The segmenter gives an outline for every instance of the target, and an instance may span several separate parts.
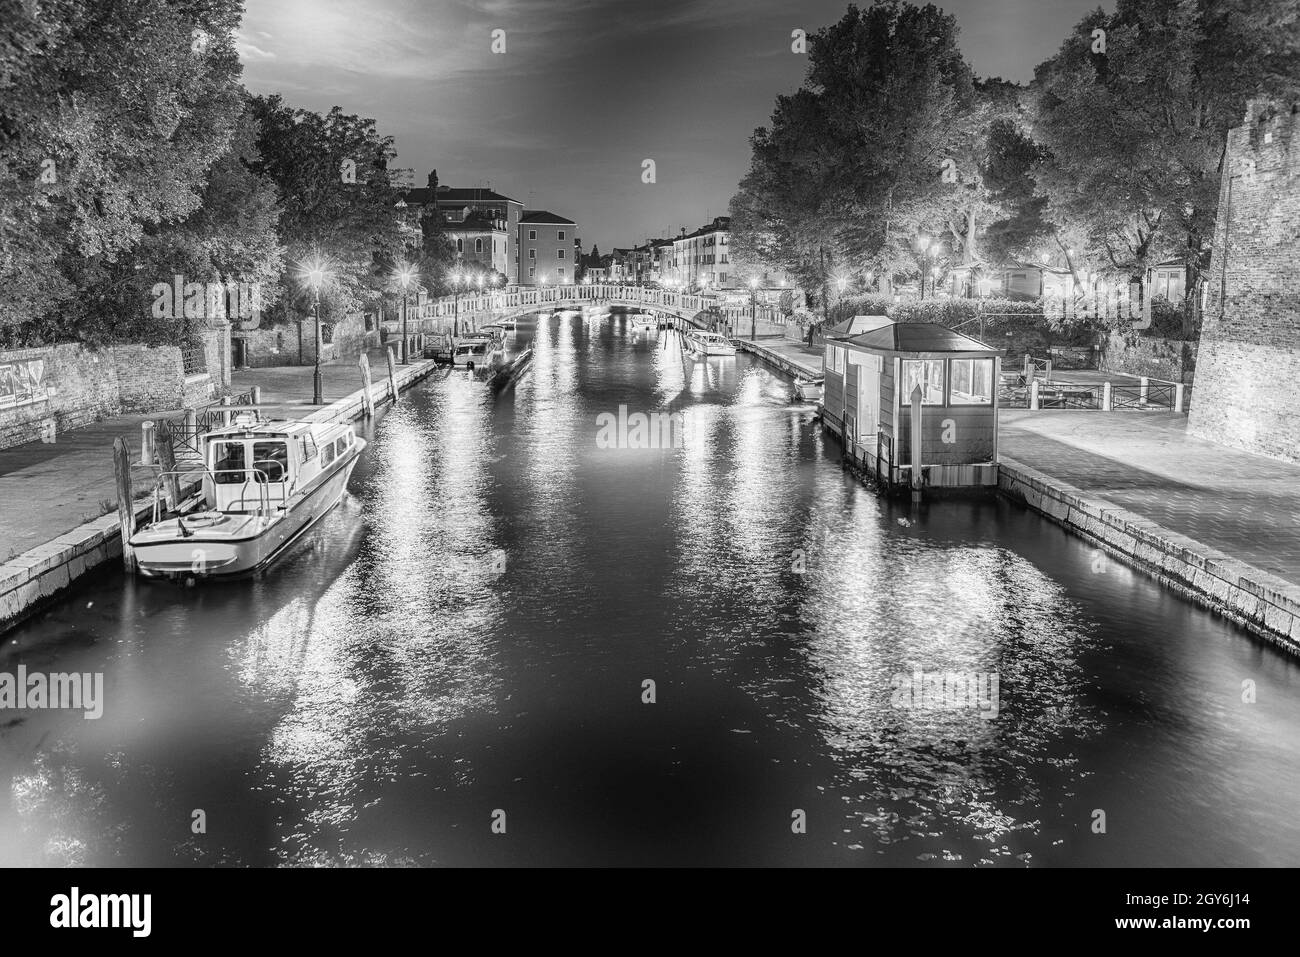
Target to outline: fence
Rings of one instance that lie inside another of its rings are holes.
[[[1171,381],[1140,377],[1136,380],[1080,379],[1053,382],[1037,378],[1025,380],[1019,372],[1003,373],[999,389],[999,406],[1004,408],[1093,410],[1098,411],[1166,411],[1182,413],[1189,407],[1190,388]]]
[[[154,427],[158,438],[170,440],[176,459],[201,460],[202,438],[214,430],[230,425],[231,418],[230,406],[255,405],[256,390],[245,392],[226,397],[219,401],[193,409],[185,409],[182,415],[155,420]]]

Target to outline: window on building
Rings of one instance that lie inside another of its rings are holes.
[[[531,278],[535,277],[536,271],[535,267],[530,266],[528,272],[529,277]]]
[[[557,237],[559,241],[563,241],[565,238],[565,232],[562,230],[558,232],[558,237]]]
[[[557,260],[565,260],[565,249],[561,248],[557,250]]]
[[[536,250],[531,248],[530,247],[529,254],[529,259],[536,261]]]
[[[483,251],[483,243],[481,238],[475,239],[475,253],[480,255]]]
[[[463,239],[457,237],[456,244],[458,253],[463,253]]]
[[[557,273],[561,280],[562,280],[565,275],[565,267],[557,267]]]
[[[909,405],[913,389],[919,385],[922,389],[924,405],[944,405],[944,360],[903,360],[901,364],[902,368],[900,398],[904,406]]]
[[[536,230],[529,230],[529,240],[536,240],[537,236]]]
[[[951,361],[950,376],[950,403],[954,405],[988,405],[993,403],[993,358],[982,359],[955,359]]]
[[[826,371],[841,374],[843,373],[844,365],[843,355],[844,349],[831,343],[827,343],[825,349],[825,355],[824,366]]]

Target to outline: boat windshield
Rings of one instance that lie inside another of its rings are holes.
[[[217,484],[238,484],[248,480],[249,476],[243,471],[247,466],[244,442],[220,442],[215,444],[212,460],[213,462],[214,479]]]
[[[287,445],[284,441],[272,441],[270,442],[254,442],[253,447],[253,461],[252,468],[256,470],[253,477],[259,482],[266,481],[274,483],[284,481],[288,471],[289,463]]]

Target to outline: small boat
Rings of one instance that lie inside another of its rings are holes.
[[[202,465],[199,491],[167,513],[163,508],[163,488],[171,476],[183,481],[195,478],[194,470],[160,474],[154,492],[153,519],[130,537],[138,572],[144,576],[189,579],[231,578],[254,573],[268,566],[340,502],[350,474],[366,444],[347,423],[303,421],[258,421],[256,414],[240,413],[235,424],[208,433],[201,442]]]
[[[495,334],[493,330],[486,329],[461,336],[456,342],[452,358],[452,366],[464,368],[471,371],[487,369],[495,363],[504,353],[501,337]]]
[[[697,355],[705,357],[720,356],[734,356],[737,352],[736,348],[726,337],[716,333],[698,329],[690,329],[685,334],[685,341],[688,348]]]
[[[797,401],[814,402],[822,401],[824,379],[820,378],[807,380],[800,378],[796,378],[794,384],[794,396]]]
[[[656,317],[645,313],[633,313],[628,316],[629,327],[634,331],[652,331],[658,329],[658,321]]]

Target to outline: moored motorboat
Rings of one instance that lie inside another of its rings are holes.
[[[819,378],[809,379],[796,378],[794,384],[794,398],[799,401],[812,402],[820,401],[823,397],[823,379]]]
[[[708,357],[719,356],[736,356],[736,347],[725,337],[720,334],[699,329],[690,329],[685,332],[685,343],[690,350],[698,356]]]
[[[347,423],[300,421],[258,421],[245,413],[236,424],[213,431],[201,439],[202,470],[159,474],[152,519],[130,537],[137,571],[148,577],[195,578],[229,578],[256,572],[269,565],[340,501],[351,473],[366,444]],[[198,477],[198,492],[166,512],[163,491],[173,477],[178,483]]]
[[[658,321],[656,317],[646,313],[633,313],[628,316],[629,327],[634,331],[653,331],[658,329]]]

